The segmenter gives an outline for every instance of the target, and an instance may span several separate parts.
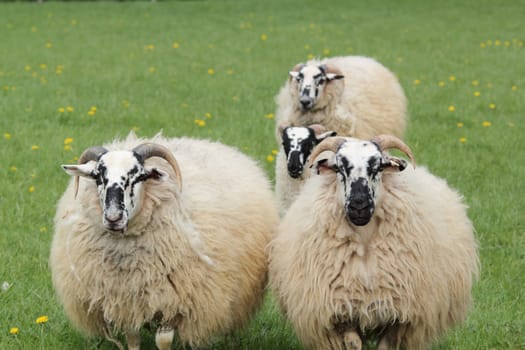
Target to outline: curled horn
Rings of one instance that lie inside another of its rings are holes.
[[[299,63],[297,64],[293,67],[292,71],[299,72],[302,68],[306,66],[307,65],[303,63]]]
[[[315,159],[320,154],[325,151],[331,151],[335,153],[342,144],[346,142],[346,139],[343,137],[328,137],[318,144],[314,149],[310,157],[309,164],[310,162],[310,167],[312,166]]]
[[[396,137],[391,135],[379,135],[369,140],[378,145],[382,152],[383,151],[394,148],[399,150],[406,154],[409,158],[414,168],[415,168],[416,164],[413,154],[411,150],[403,141]]]
[[[78,160],[78,164],[84,164],[90,161],[97,161],[98,157],[108,151],[107,149],[101,146],[94,146],[85,150],[80,156]],[[74,194],[75,198],[77,197],[79,185],[79,176],[75,176],[74,189]]]
[[[171,151],[165,147],[157,144],[151,143],[144,143],[137,146],[131,151],[135,152],[144,158],[144,160],[155,156],[160,157],[166,160],[170,165],[173,169],[175,173],[176,179],[179,185],[179,191],[183,190],[182,189],[182,181],[181,172],[177,162]]]

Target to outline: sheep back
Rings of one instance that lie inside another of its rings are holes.
[[[267,279],[267,255],[266,246],[275,233],[279,221],[270,184],[264,173],[253,160],[232,148],[218,143],[187,138],[166,139],[158,135],[150,141],[168,147],[174,154],[182,171],[183,185],[182,192],[178,192],[172,168],[161,158],[149,158],[145,165],[156,166],[170,174],[170,180],[160,183],[147,180],[141,211],[129,224],[128,232],[133,230],[133,235],[126,237],[115,237],[104,231],[101,225],[101,211],[95,183],[81,177],[78,196],[75,201],[72,180],[58,203],[55,219],[55,235],[52,242],[50,261],[53,283],[67,315],[75,326],[89,335],[103,335],[106,325],[117,331],[137,330],[146,323],[159,318],[176,322],[175,329],[180,340],[191,345],[205,344],[211,337],[246,325],[261,304]],[[131,136],[124,140],[105,145],[106,149],[130,149],[145,141]],[[202,255],[210,258],[212,263],[202,259]]]
[[[309,348],[330,349],[331,345],[327,336],[338,337],[334,324],[338,322],[350,322],[365,334],[372,334],[383,327],[397,323],[406,327],[401,342],[403,349],[426,349],[449,328],[465,319],[471,300],[471,289],[479,268],[476,240],[461,197],[456,191],[449,188],[445,181],[432,175],[423,167],[414,170],[410,168],[400,173],[383,175],[383,191],[371,222],[363,227],[349,226],[344,216],[344,209],[337,204],[336,181],[333,176],[315,176],[308,180],[297,200],[293,203],[280,224],[277,237],[270,244],[270,279],[273,292],[283,312],[291,322],[299,338]]]

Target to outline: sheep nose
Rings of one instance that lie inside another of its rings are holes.
[[[300,100],[300,102],[302,106],[304,109],[308,109],[312,107],[313,103],[313,100],[311,98],[307,97],[301,97]]]
[[[360,211],[368,208],[370,205],[367,199],[357,199],[351,202],[350,203],[350,208],[355,210],[359,210]]]
[[[105,217],[108,223],[115,223],[121,221],[123,217],[123,213],[121,212],[117,213],[115,213],[107,214],[106,217]]]

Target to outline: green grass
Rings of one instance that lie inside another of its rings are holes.
[[[525,34],[523,1],[396,1],[372,0],[356,3],[345,0],[329,2],[268,0],[264,1],[220,1],[60,3],[1,3],[0,11],[0,281],[12,285],[7,291],[0,290],[0,349],[111,349],[113,344],[97,339],[85,339],[71,327],[56,299],[51,285],[48,261],[55,205],[68,180],[58,165],[71,162],[84,148],[124,136],[133,128],[142,136],[152,136],[160,130],[170,138],[183,135],[214,139],[236,147],[258,160],[273,179],[274,163],[266,159],[277,147],[273,134],[274,97],[294,64],[313,56],[358,54],[375,57],[398,75],[409,99],[410,123],[406,138],[420,164],[424,164],[464,194],[480,243],[482,274],[474,289],[475,305],[466,323],[449,334],[435,349],[525,349],[525,181],[523,138],[525,134]],[[269,296],[264,308],[247,330],[217,340],[213,349],[301,349],[298,341]],[[50,317],[46,324],[34,323],[41,314]],[[63,143],[68,137],[73,139],[68,150]],[[145,345],[153,347],[151,335],[146,337]],[[19,327],[18,335],[9,334],[12,327]],[[205,120],[205,126],[199,126],[195,120]],[[87,115],[93,105],[97,113]]]

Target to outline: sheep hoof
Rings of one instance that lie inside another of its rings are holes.
[[[359,335],[354,331],[349,331],[344,333],[343,340],[345,348],[345,349],[350,350],[361,350],[362,348],[362,341]]]
[[[173,341],[174,335],[174,330],[172,327],[168,326],[162,326],[157,329],[155,340],[156,344],[159,350],[170,350]]]

